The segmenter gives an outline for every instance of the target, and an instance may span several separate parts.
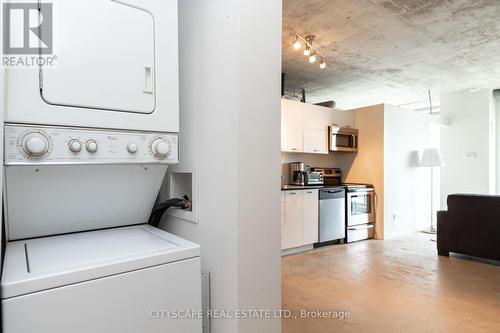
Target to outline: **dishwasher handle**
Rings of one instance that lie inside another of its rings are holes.
[[[321,200],[336,199],[345,198],[346,193],[345,189],[323,189],[325,190],[320,190],[319,199]]]

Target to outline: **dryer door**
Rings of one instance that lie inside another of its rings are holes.
[[[56,67],[41,67],[40,87],[43,100],[51,105],[70,106],[82,108],[141,113],[152,113],[155,109],[155,64],[154,19],[149,12],[120,2],[112,1],[81,0],[63,1],[54,1],[53,21],[54,25],[54,53],[57,57]]]

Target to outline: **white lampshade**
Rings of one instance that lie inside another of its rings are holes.
[[[424,167],[443,166],[444,166],[444,162],[441,154],[439,149],[437,148],[427,148],[429,149],[425,149],[422,156],[420,165]]]

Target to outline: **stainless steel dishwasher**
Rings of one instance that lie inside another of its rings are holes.
[[[346,233],[345,228],[346,206],[346,188],[342,185],[337,187],[333,187],[321,189],[319,192],[319,213],[320,217],[319,222],[319,245],[330,242],[339,240],[343,243]]]

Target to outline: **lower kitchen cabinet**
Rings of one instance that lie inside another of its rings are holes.
[[[283,191],[282,194],[282,205],[281,227],[281,245],[282,249],[288,249],[312,244],[318,242],[318,190],[311,190]]]
[[[318,242],[319,229],[319,199],[319,195],[318,190],[304,190],[302,198],[302,241],[303,245],[311,244]]]
[[[285,193],[283,190],[281,193],[281,248],[284,248],[285,246]]]
[[[302,191],[286,191],[285,194],[285,207],[284,226],[282,229],[282,249],[297,247],[302,246],[302,215],[303,211],[302,196]]]

